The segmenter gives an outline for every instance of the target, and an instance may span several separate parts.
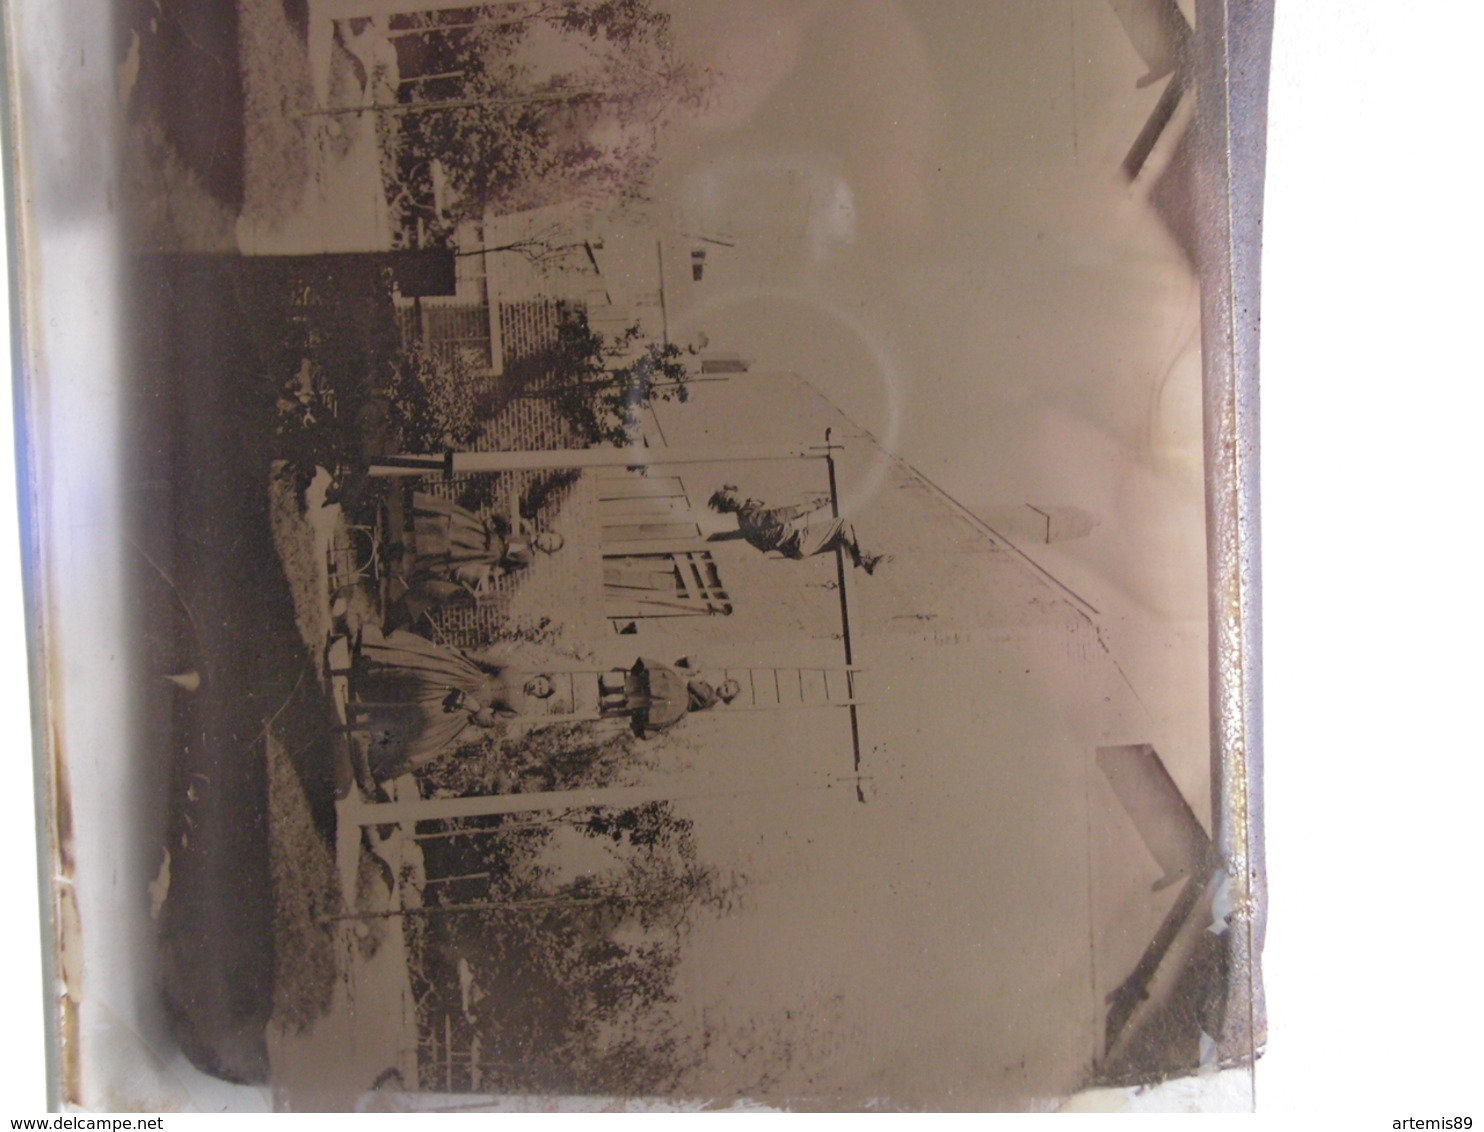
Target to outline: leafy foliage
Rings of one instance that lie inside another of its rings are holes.
[[[590,811],[587,816],[575,824],[588,837],[609,839],[616,844],[628,844],[635,847],[669,849],[678,841],[687,848],[691,843],[691,824],[688,820],[676,819],[668,806],[657,802],[622,810],[598,809]]]
[[[494,739],[429,762],[417,771],[423,791],[444,796],[465,796],[477,794],[561,790],[612,785],[650,764],[641,752],[632,734],[584,721],[544,727],[516,738]]]
[[[481,1089],[579,1091],[632,1095],[675,1088],[700,1053],[673,1012],[674,980],[687,930],[699,913],[721,914],[733,908],[744,881],[701,861],[692,823],[665,801],[628,808],[575,808],[554,814],[481,818],[458,823],[459,836],[423,841],[429,876],[448,875],[464,879],[429,887],[430,907],[443,903],[463,910],[421,918],[406,938],[417,959],[415,973],[424,1027],[435,1032],[446,1023],[466,1049],[479,1039]],[[627,777],[635,752],[632,735],[567,724],[504,743],[490,763],[536,771],[518,782],[520,790],[610,785]],[[580,844],[600,848],[607,865],[573,874],[561,865]],[[497,770],[484,782],[463,779],[459,788],[472,792],[496,784]],[[468,979],[478,988],[478,1003],[471,1003]],[[466,983],[457,977],[462,960]]]
[[[420,56],[411,71],[437,76],[430,82],[406,82],[399,97],[416,108],[397,115],[393,139],[404,184],[429,180],[432,161],[440,162],[460,216],[478,216],[489,206],[512,210],[565,201],[612,204],[641,197],[655,160],[659,135],[679,107],[699,105],[708,89],[703,76],[676,56],[666,15],[656,11],[648,0],[562,0],[508,7],[499,18],[470,21],[464,12],[425,15],[426,34],[414,37]],[[570,61],[567,70],[542,69],[529,60],[556,54]]]
[[[689,375],[683,360],[687,353],[674,343],[641,342],[640,329],[633,325],[611,340],[591,327],[584,309],[567,304],[559,304],[558,338],[554,356],[554,397],[575,431],[592,443],[608,443],[621,446],[633,444],[645,410],[653,400],[687,400]]]
[[[395,425],[400,429],[404,451],[432,453],[470,444],[477,436],[488,411],[490,395],[489,381],[478,373],[463,354],[434,351],[419,343],[403,351],[393,363],[392,376],[386,391]]]
[[[332,463],[341,458],[348,448],[348,437],[345,427],[337,415],[333,396],[319,390],[303,388],[296,379],[287,382],[275,402],[276,418],[274,431],[277,450],[305,476],[311,476],[315,464]]]

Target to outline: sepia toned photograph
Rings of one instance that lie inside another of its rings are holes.
[[[1260,776],[1240,681],[1251,578],[1239,562],[1242,495],[1228,390],[1245,342],[1211,321],[1242,287],[1242,226],[1261,213],[1232,201],[1231,99],[1261,139],[1262,96],[1211,82],[1234,37],[1217,6],[1171,0],[702,2],[698,0],[117,0],[92,34],[110,143],[76,159],[107,188],[106,216],[90,228],[58,193],[24,217],[52,233],[92,231],[114,312],[94,319],[116,374],[77,384],[57,354],[40,438],[43,564],[60,592],[85,594],[51,621],[54,837],[61,1100],[95,1109],[402,1110],[665,1107],[881,1110],[1095,1110],[1162,1083],[1201,1108],[1250,1108],[1250,1071],[1262,1042]],[[22,99],[23,177],[47,181],[48,114]],[[1266,62],[1261,11],[1244,47]]]

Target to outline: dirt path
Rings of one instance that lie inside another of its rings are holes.
[[[401,919],[373,915],[391,908],[394,894],[380,865],[363,850],[358,884],[343,898],[332,852],[314,827],[298,781],[281,745],[269,738],[270,832],[275,893],[275,949],[280,958],[274,992],[274,1013],[266,1028],[267,1055],[276,1108],[301,1111],[348,1110],[380,1080],[415,1085],[417,1033]],[[327,919],[350,910],[374,914],[365,920]]]
[[[344,48],[331,39],[318,38],[313,59],[304,33],[289,22],[279,3],[241,0],[241,55],[244,80],[245,162],[243,209],[236,226],[236,244],[244,254],[300,254],[387,250],[391,243],[374,114],[322,114],[324,106],[358,105],[370,101],[369,79]],[[323,103],[316,93],[315,72],[326,76]]]

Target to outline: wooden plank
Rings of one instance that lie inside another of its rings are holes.
[[[724,615],[730,612],[730,605],[690,600],[678,596],[669,598],[640,596],[643,591],[625,591],[607,596],[616,602],[627,603],[640,610],[669,610],[678,615]],[[652,612],[638,612],[628,616],[654,616]],[[607,613],[609,617],[619,616],[613,613]]]
[[[673,597],[683,597],[687,595],[677,593],[674,576],[657,576],[632,573],[611,577],[605,572],[604,589],[618,591],[634,591],[632,595],[637,600],[648,594],[663,594]]]
[[[601,539],[604,544],[617,541],[645,542],[655,540],[695,539],[699,537],[699,528],[693,521],[671,520],[646,522],[603,522]]]
[[[688,500],[684,487],[678,477],[637,476],[624,469],[618,469],[622,474],[622,479],[601,482],[599,489],[599,500],[601,504],[630,503],[637,501],[669,501],[677,499]]]
[[[768,711],[812,710],[842,708],[861,705],[870,701],[855,699],[844,699],[828,702],[808,702],[787,701],[774,703],[766,702],[762,703],[746,704],[736,701],[730,704],[718,706],[712,710],[717,713]]]
[[[631,519],[676,518],[693,518],[693,512],[689,505],[679,502],[684,496],[662,495],[600,498],[600,518],[605,523]]]
[[[630,569],[604,569],[604,585],[615,588],[644,590],[670,594],[677,593],[677,585],[674,571],[665,571]]]
[[[624,600],[638,603],[655,602],[678,602],[688,607],[697,601],[689,595],[675,590],[674,580],[670,578],[668,586],[645,585],[620,582],[616,581],[605,585],[605,596],[614,600]]]
[[[657,492],[647,493],[630,492],[626,494],[599,495],[599,509],[600,517],[606,517],[610,507],[644,504],[662,505],[674,511],[691,510],[688,498],[681,492]]]
[[[697,538],[693,539],[620,540],[604,541],[601,548],[604,559],[631,557],[650,558],[667,555],[678,555],[709,552],[712,545],[704,540]]]
[[[659,620],[683,617],[706,616],[729,616],[733,610],[729,607],[718,609],[698,606],[694,608],[664,612],[649,609],[626,612],[611,611],[605,614],[605,618],[616,623],[621,622],[631,622],[635,620]]]
[[[726,665],[724,671],[729,674],[752,671],[770,673],[780,666],[763,664],[751,665],[744,663]],[[829,667],[827,671],[839,673],[868,671],[862,666],[843,666],[838,665]],[[790,672],[796,669],[792,666],[783,666]]]

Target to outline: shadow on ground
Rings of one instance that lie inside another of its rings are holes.
[[[132,567],[127,583],[132,623],[132,756],[144,777],[168,777],[165,829],[141,830],[139,836],[161,838],[171,854],[171,884],[160,922],[159,979],[167,1013],[183,1050],[203,1070],[237,1082],[263,1082],[268,1070],[263,1030],[273,1009],[276,962],[273,944],[274,893],[270,865],[266,737],[281,736],[320,839],[334,842],[333,710],[295,625],[292,599],[276,556],[269,521],[269,470],[277,444],[275,403],[283,379],[281,286],[261,267],[229,256],[136,260],[127,293],[132,297],[131,401],[125,424],[124,485]]]

